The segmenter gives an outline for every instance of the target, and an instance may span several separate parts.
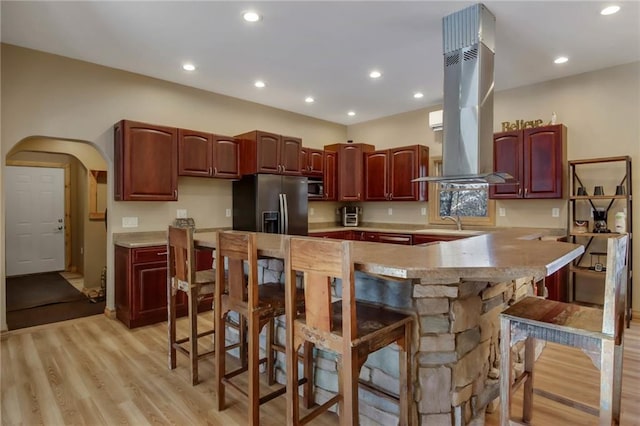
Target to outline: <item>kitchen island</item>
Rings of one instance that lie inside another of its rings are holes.
[[[538,240],[539,236],[530,232],[507,230],[429,246],[405,246],[353,241],[356,276],[356,297],[415,313],[416,319],[412,360],[416,374],[413,378],[417,423],[424,425],[462,425],[483,419],[486,406],[498,397],[499,337],[498,314],[511,304],[535,292],[535,283],[569,263],[584,251],[581,245]],[[388,347],[369,357],[361,372],[361,414],[382,424],[397,424],[397,408],[390,396],[399,394],[396,348]],[[337,389],[337,375],[334,357],[320,352],[316,367],[316,401],[323,404]],[[260,256],[283,259],[283,236],[274,234],[259,234],[257,242]],[[215,249],[215,232],[194,234],[196,246]]]

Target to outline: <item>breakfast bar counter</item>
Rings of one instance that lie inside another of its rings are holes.
[[[368,273],[403,279],[438,278],[483,279],[487,280],[496,279],[519,278],[525,276],[531,276],[538,280],[553,273],[580,255],[584,251],[581,245],[538,240],[540,234],[523,231],[505,231],[490,233],[428,246],[406,246],[356,241],[353,242],[353,254],[356,264],[356,270]],[[259,233],[257,240],[259,255],[269,257],[283,259],[283,236],[278,234],[267,234]],[[195,242],[197,246],[215,249],[215,232],[194,233]]]
[[[499,396],[499,313],[518,300],[535,293],[536,283],[569,263],[583,252],[583,246],[543,239],[545,233],[526,229],[503,229],[467,238],[424,246],[407,246],[370,242],[352,241],[356,273],[356,297],[415,314],[411,383],[415,405],[414,415],[417,425],[451,425],[482,424],[487,407],[492,407]],[[390,346],[370,355],[360,372],[360,414],[368,424],[397,424],[399,411],[396,397],[399,393],[398,348]],[[277,280],[283,281],[284,236],[259,233],[257,238],[258,254],[265,259],[259,261],[258,274],[262,282]],[[318,350],[315,366],[315,401],[322,404],[334,396],[339,382],[335,356]],[[114,243],[130,248],[166,244],[166,237],[160,232],[147,235],[123,234]],[[202,249],[215,249],[216,230],[194,233],[195,245]],[[276,377],[281,383],[285,383],[284,359],[279,359],[276,365]],[[284,321],[278,320],[275,333],[284,345]],[[334,293],[337,297],[341,283],[336,283]]]
[[[499,313],[525,296],[535,294],[536,282],[553,273],[583,253],[583,246],[561,242],[540,240],[541,235],[527,231],[506,230],[428,246],[408,246],[352,241],[356,273],[356,297],[415,314],[416,320],[412,358],[414,375],[411,379],[415,404],[414,417],[418,425],[464,425],[474,422],[483,423],[486,408],[496,401],[499,394]],[[398,349],[387,347],[371,355],[360,371],[360,414],[371,424],[398,424],[398,401],[390,396],[399,394]],[[329,400],[337,389],[338,380],[334,357],[319,351],[316,366],[316,402],[321,404]],[[259,255],[279,259],[283,258],[284,236],[273,234],[258,234],[257,242]],[[215,232],[194,234],[196,246],[215,249]],[[284,374],[280,374],[280,380],[284,383]],[[284,327],[283,321],[277,327]],[[282,362],[278,367],[284,369]]]

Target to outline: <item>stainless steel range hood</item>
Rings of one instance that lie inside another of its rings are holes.
[[[493,173],[493,102],[494,80],[495,16],[482,4],[475,4],[443,18],[444,90],[443,125],[443,161],[442,176],[416,179],[416,181],[430,181],[454,183],[512,183],[513,179],[508,173]]]

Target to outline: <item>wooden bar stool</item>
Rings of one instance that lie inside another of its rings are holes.
[[[244,359],[244,351],[241,351],[241,365],[237,370],[226,372],[225,351],[218,351],[216,355],[216,385],[218,410],[225,409],[225,387],[229,386],[249,398],[249,425],[259,425],[259,406],[287,392],[285,385],[260,397],[259,363],[267,362],[268,381],[270,385],[274,384],[274,349],[284,353],[284,347],[277,345],[274,340],[273,324],[275,319],[285,313],[285,297],[283,284],[277,283],[265,283],[258,285],[257,264],[258,258],[255,232],[218,232],[216,240],[216,267],[217,273],[214,303],[216,339],[216,349],[225,345],[225,332],[224,321],[230,311],[238,312],[246,322],[248,329],[246,335],[248,342],[247,360]],[[259,335],[264,325],[268,325],[266,344],[266,358],[260,359],[259,353]],[[246,371],[249,373],[248,384],[248,391],[231,379]],[[298,308],[303,309],[304,297],[300,291]],[[228,270],[225,277],[225,258]],[[244,275],[246,264],[248,275]],[[305,359],[310,359],[306,353]]]
[[[182,228],[170,226],[168,232],[168,243],[167,247],[168,257],[168,324],[169,346],[169,369],[176,369],[176,352],[182,353],[189,357],[190,363],[190,370],[192,385],[196,385],[198,381],[198,361],[203,358],[214,354],[213,350],[198,354],[198,339],[215,333],[213,328],[198,334],[197,326],[198,310],[198,302],[207,295],[212,295],[214,291],[215,273],[212,269],[196,272],[195,259],[195,252],[193,240],[193,228]],[[188,304],[189,333],[187,337],[177,339],[176,322],[176,300],[178,290],[187,294]]]
[[[289,425],[303,425],[338,402],[340,425],[359,425],[358,394],[359,372],[369,354],[393,342],[400,346],[400,425],[412,424],[414,418],[410,356],[411,352],[412,329],[414,320],[412,316],[355,300],[354,271],[351,242],[309,238],[292,238],[285,241],[285,261],[287,308],[287,419]],[[297,385],[297,350],[305,342],[310,342],[320,348],[337,353],[339,381],[339,394],[322,405],[314,407],[307,415],[300,419]],[[298,270],[304,273],[305,314],[296,313],[294,302],[296,294],[295,276]],[[331,278],[340,278],[342,282],[342,299],[332,303]]]
[[[582,349],[600,370],[600,393],[599,422],[601,426],[619,424],[622,374],[623,336],[625,326],[627,270],[625,264],[628,246],[628,235],[608,239],[604,302],[604,310],[532,297],[528,297],[515,304],[500,314],[501,328],[501,359],[500,382],[501,404],[501,425],[520,424],[512,420],[510,401],[513,394],[519,385],[525,382],[522,421],[528,424],[532,419],[535,346],[535,339],[558,343]],[[524,371],[518,378],[513,378],[511,358],[511,348],[515,343],[525,340]],[[591,407],[545,391],[544,395],[553,400],[593,414]]]

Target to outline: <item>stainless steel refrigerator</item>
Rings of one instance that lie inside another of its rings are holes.
[[[233,229],[237,230],[298,235],[308,235],[308,185],[306,177],[272,175],[268,174],[244,175],[241,180],[233,182]]]

